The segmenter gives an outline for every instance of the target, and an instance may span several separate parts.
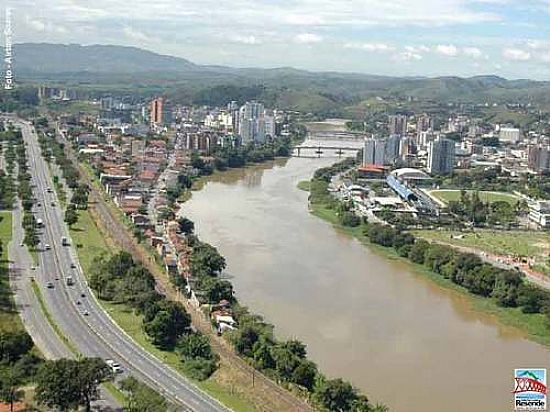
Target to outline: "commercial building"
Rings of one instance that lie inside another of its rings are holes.
[[[535,223],[539,226],[545,228],[550,227],[550,201],[533,201],[528,201],[529,211],[529,217],[531,221]]]
[[[384,140],[380,139],[370,138],[365,139],[363,154],[363,166],[375,165],[378,166],[383,166],[385,162],[385,154],[386,144]]]
[[[163,123],[163,97],[159,97],[152,100],[150,110],[150,123],[152,127],[157,126],[161,126]]]
[[[419,116],[417,120],[416,129],[417,133],[430,131],[433,130],[434,125],[433,123],[433,119],[429,116],[425,114],[420,116]]]
[[[385,149],[385,163],[391,165],[395,163],[399,159],[400,155],[400,147],[402,138],[401,135],[390,135],[386,142]]]
[[[427,169],[432,174],[448,174],[452,172],[454,167],[455,153],[455,142],[449,139],[439,137],[439,138],[429,144]]]
[[[550,170],[550,148],[547,146],[537,145],[529,148],[528,155],[528,165],[529,169],[535,172],[544,172]]]
[[[399,154],[401,158],[405,160],[411,156],[415,155],[416,153],[416,145],[414,139],[411,137],[406,137],[402,139],[401,140],[399,150]]]
[[[390,135],[402,135],[406,134],[407,130],[407,115],[388,115],[388,126]]]
[[[517,128],[501,127],[499,131],[499,140],[503,142],[512,143],[517,143],[520,139],[520,130]]]

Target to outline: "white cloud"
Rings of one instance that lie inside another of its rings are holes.
[[[417,61],[422,60],[423,56],[415,52],[409,51],[405,51],[396,55],[396,59],[400,60],[409,61]]]
[[[507,48],[502,51],[502,55],[506,58],[515,61],[526,61],[530,59],[531,57],[531,53],[527,51],[521,49],[513,48]]]
[[[304,44],[309,44],[318,43],[322,41],[323,40],[322,36],[316,34],[310,33],[302,33],[300,34],[299,34],[294,37],[294,41],[297,43]]]
[[[152,38],[143,32],[138,30],[133,29],[132,27],[126,26],[123,29],[123,33],[128,39],[133,40],[139,42],[149,42],[153,39]]]
[[[354,49],[375,52],[383,52],[390,51],[394,50],[394,47],[384,43],[344,43],[344,48]]]
[[[37,31],[42,32],[46,30],[46,25],[45,23],[41,21],[36,19],[32,19],[28,17],[27,18],[27,23],[33,30]]]
[[[483,52],[478,48],[476,47],[464,47],[463,49],[462,47],[462,52],[465,56],[470,57],[476,59],[483,58],[484,56]]]
[[[452,57],[457,56],[459,51],[457,47],[451,44],[447,45],[437,45],[434,50],[438,53],[443,55]]]
[[[325,24],[325,20],[321,16],[313,14],[290,14],[283,17],[283,22],[293,25],[320,25]]]
[[[231,40],[237,43],[247,44],[248,45],[253,45],[260,44],[261,42],[258,38],[252,35],[245,36],[241,35],[236,35],[231,38]]]
[[[429,47],[428,47],[424,45],[417,45],[415,46],[405,46],[405,50],[412,53],[426,53],[430,51]]]

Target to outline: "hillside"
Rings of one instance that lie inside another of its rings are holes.
[[[197,65],[186,59],[158,54],[133,47],[98,45],[84,46],[73,44],[22,43],[14,45],[15,62],[14,68],[18,82],[61,84],[76,88],[86,94],[94,96],[103,93],[125,93],[130,89],[135,93],[151,94],[164,93],[177,100],[197,102],[205,104],[218,104],[222,101],[256,98],[290,109],[337,115],[345,108],[359,111],[362,103],[377,96],[401,99],[413,98],[423,102],[534,102],[550,108],[550,81],[510,80],[495,76],[416,78],[401,78],[353,73],[313,72],[286,67],[267,69]]]

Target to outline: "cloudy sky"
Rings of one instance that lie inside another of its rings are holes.
[[[218,64],[242,67],[270,67],[289,66],[313,70],[331,70],[392,75],[458,75],[495,74],[511,78],[532,78],[550,80],[550,0],[230,0],[0,0],[0,4],[12,6],[14,42],[45,42],[95,44],[115,44],[136,46],[160,53],[183,57],[200,64]]]

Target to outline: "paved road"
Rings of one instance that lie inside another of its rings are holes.
[[[302,411],[307,412],[314,411],[313,407],[294,395],[260,372],[256,370],[244,360],[238,356],[228,342],[222,337],[218,337],[213,331],[210,321],[200,310],[195,307],[171,284],[166,275],[154,262],[150,253],[141,244],[137,243],[125,226],[108,205],[105,199],[105,194],[102,190],[95,188],[92,180],[87,176],[86,172],[78,162],[71,150],[67,149],[66,153],[76,167],[78,167],[85,181],[91,188],[90,198],[102,226],[110,231],[110,234],[119,246],[131,253],[135,259],[139,260],[156,278],[156,289],[167,296],[172,300],[182,303],[186,308],[192,319],[193,326],[206,335],[210,337],[213,349],[240,376],[253,377],[255,391],[259,396],[266,395],[266,403],[272,402],[274,396],[283,406],[284,410],[296,412]],[[69,149],[70,143],[61,135],[61,141]],[[265,409],[277,411],[279,409]]]
[[[67,336],[84,355],[115,359],[123,366],[124,370],[158,390],[170,401],[178,406],[180,410],[201,412],[220,411],[229,411],[219,402],[200,390],[178,373],[144,350],[121,329],[114,322],[100,306],[88,286],[79,264],[75,248],[61,245],[62,236],[70,239],[53,185],[46,163],[41,155],[39,146],[32,127],[26,123],[22,123],[23,136],[27,147],[33,181],[36,186],[35,194],[42,205],[35,214],[44,220],[45,228],[41,236],[41,245],[50,244],[51,250],[43,250],[39,253],[40,269],[36,274],[37,281],[42,288],[46,303],[56,321]],[[74,285],[68,286],[65,281],[67,276],[73,276]],[[46,288],[47,282],[52,282],[55,288]],[[50,194],[48,188],[52,189]]]

